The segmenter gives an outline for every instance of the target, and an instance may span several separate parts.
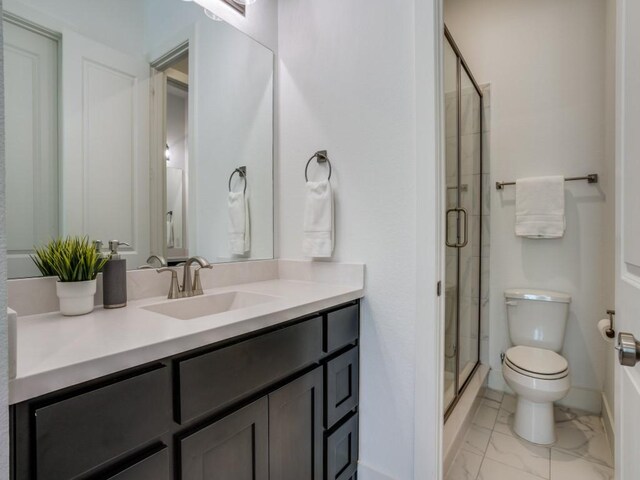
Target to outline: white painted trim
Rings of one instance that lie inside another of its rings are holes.
[[[615,422],[613,413],[612,406],[611,407],[603,391],[602,396],[602,419],[609,445],[612,451],[612,453],[615,457]]]
[[[443,478],[442,459],[443,420],[444,414],[443,395],[444,375],[443,360],[444,336],[442,330],[444,310],[442,297],[436,297],[436,283],[444,277],[444,246],[440,239],[444,221],[441,214],[444,194],[442,190],[444,150],[442,65],[444,25],[442,15],[442,0],[415,1],[415,78],[416,118],[415,126],[416,150],[417,207],[416,228],[418,243],[428,248],[417,248],[416,254],[418,295],[416,301],[416,339],[414,414],[414,480]]]
[[[378,471],[371,467],[359,461],[358,466],[358,478],[361,480],[397,480],[392,477],[388,475]]]

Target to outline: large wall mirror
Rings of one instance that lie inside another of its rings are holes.
[[[202,255],[212,262],[273,258],[273,109],[274,53],[194,3],[175,0],[3,0],[7,192],[6,190],[8,266],[9,279],[40,275],[28,256],[33,248],[59,236],[82,235],[105,242],[114,238],[132,245],[121,250],[130,269],[145,265],[151,255],[159,255],[174,265],[193,255]],[[238,200],[247,199],[247,207],[238,211]]]

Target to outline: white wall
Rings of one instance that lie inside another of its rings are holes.
[[[573,386],[584,390],[574,390],[566,400],[570,404],[598,410],[604,379],[605,347],[594,325],[612,303],[612,274],[613,232],[605,222],[613,207],[613,154],[611,145],[605,143],[605,3],[600,0],[545,0],[529,2],[514,2],[510,0],[445,0],[445,21],[479,83],[491,83],[491,182],[513,180],[520,177],[559,174],[570,176],[600,173],[601,182],[594,186],[581,181],[566,185],[567,232],[562,240],[536,240],[516,238],[514,234],[514,187],[507,187],[501,193],[491,188],[491,336],[490,343],[491,387],[503,387],[499,354],[509,346],[503,295],[504,288],[523,287],[553,289],[570,293],[573,299],[563,352],[570,364]]]
[[[9,426],[8,403],[8,345],[7,302],[6,275],[7,270],[6,255],[5,210],[5,151],[4,122],[4,87],[3,64],[3,53],[0,49],[0,478],[9,478]],[[0,15],[2,12],[2,1],[0,0]],[[2,29],[0,25],[0,41],[2,37]]]
[[[301,258],[305,161],[317,150],[326,148],[333,166],[332,182],[336,204],[336,245],[333,260],[366,263],[366,294],[362,307],[361,336],[360,479],[414,479],[414,433],[421,432],[419,478],[433,478],[438,463],[437,430],[441,421],[438,414],[439,401],[434,397],[440,377],[435,359],[440,341],[435,332],[436,234],[437,178],[433,148],[436,140],[434,114],[435,91],[433,70],[434,38],[432,2],[421,2],[419,15],[411,1],[330,0],[317,1],[291,0],[279,2],[279,159],[278,178],[280,255],[284,258]],[[416,64],[417,30],[424,42],[420,42],[421,64]],[[420,381],[416,385],[416,354],[420,355]],[[419,419],[414,401],[418,388],[421,400]],[[416,79],[424,81],[417,94]]]

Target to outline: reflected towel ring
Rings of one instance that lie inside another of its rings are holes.
[[[246,170],[246,166],[242,166],[237,168],[232,172],[232,173],[229,178],[228,185],[229,192],[231,192],[231,184],[233,176],[237,173],[238,173],[241,178],[244,179],[244,188],[243,193],[246,194],[247,186]]]
[[[332,168],[331,163],[327,155],[327,150],[321,150],[323,151],[318,151],[312,155],[310,159],[307,162],[305,169],[305,179],[308,183],[308,168],[311,161],[316,157],[318,163],[328,163],[329,169],[329,174],[327,180],[330,180],[332,173]]]

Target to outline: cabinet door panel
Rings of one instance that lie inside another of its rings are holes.
[[[327,453],[327,480],[350,480],[355,473],[357,468],[358,454],[358,415],[356,414],[350,418],[327,438],[326,455]]]
[[[323,381],[322,367],[319,367],[269,395],[269,438],[270,478],[276,480],[321,480],[323,472],[322,431]]]
[[[162,448],[154,453],[114,475],[108,477],[109,480],[169,480],[172,476],[169,468],[169,452],[167,447],[163,446]]]
[[[326,366],[326,413],[325,426],[329,429],[358,405],[359,397],[359,362],[358,347],[355,347],[329,362]]]
[[[180,444],[181,456],[182,480],[268,480],[268,402],[266,396],[181,440]]]

